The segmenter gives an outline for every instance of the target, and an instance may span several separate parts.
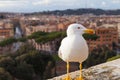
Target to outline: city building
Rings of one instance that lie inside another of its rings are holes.
[[[119,44],[120,42],[120,23],[118,23],[118,32]]]
[[[14,36],[13,30],[9,29],[0,29],[0,37],[2,37],[2,39],[12,37]]]
[[[106,45],[107,46],[111,49],[113,48],[112,45],[114,43],[118,44],[118,40],[120,37],[120,25],[119,20],[120,22],[120,16],[111,16],[103,15],[99,16],[89,15],[72,15],[70,16],[66,15],[62,16],[48,15],[41,15],[37,16],[33,15],[35,16],[23,17],[21,18],[22,24],[20,24],[25,26],[23,27],[24,26],[20,26],[25,29],[22,30],[25,31],[25,35],[27,36],[32,34],[33,32],[42,31],[47,32],[58,31],[62,31],[66,30],[69,25],[75,22],[79,23],[83,25],[88,28],[92,28],[95,29],[97,35],[101,37],[95,41],[89,40],[88,42],[90,49],[90,51],[97,47],[98,46]],[[42,50],[51,51],[53,47],[52,46],[52,45],[48,43],[44,44],[43,45],[42,43],[42,47],[40,47],[41,45],[40,45],[36,43],[36,49]]]
[[[93,49],[98,47],[99,46],[104,46],[104,45],[111,49],[112,51],[113,47],[113,43],[119,44],[118,43],[118,31],[117,33],[118,29],[117,26],[114,25],[114,28],[113,25],[108,24],[110,25],[107,24],[105,25],[100,26],[102,27],[98,27],[94,28],[96,33],[97,36],[98,34],[99,38],[96,40],[89,40],[87,41],[89,46],[90,51],[94,50]]]
[[[4,20],[0,21],[0,41],[4,41],[2,40],[12,37],[14,37],[14,30],[13,25],[10,20]],[[1,47],[0,48],[0,54],[7,52],[10,52],[11,46],[12,45],[7,45],[9,46]]]

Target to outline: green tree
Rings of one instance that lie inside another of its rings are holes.
[[[13,74],[15,70],[15,66],[14,68],[15,64],[15,61],[10,57],[2,57],[0,60],[0,67],[2,67],[11,74]]]
[[[6,39],[0,42],[0,46],[3,47],[7,45],[9,45],[17,41],[15,38],[11,37],[11,38]]]
[[[20,63],[22,64],[18,64],[15,69],[14,77],[15,77],[22,80],[33,80],[34,70],[32,66],[33,65],[31,65],[24,63]]]
[[[28,53],[30,54],[26,57],[25,61],[28,62],[26,63],[32,65],[36,74],[37,75],[41,78],[39,79],[42,80],[47,77],[45,76],[46,68],[47,67],[49,62],[51,62],[51,63],[50,67],[52,67],[53,68],[55,64],[54,59],[53,60],[52,56],[48,55],[45,55],[40,53],[36,51],[32,51]],[[50,69],[50,68],[49,68],[49,69]]]
[[[117,59],[119,59],[120,57],[120,55],[118,55],[111,58],[108,58],[107,61],[111,61]]]
[[[12,76],[8,73],[10,72],[7,72],[4,68],[0,67],[0,80],[13,80]]]
[[[107,59],[112,57],[116,55],[116,53],[108,48],[108,47],[104,45],[100,47],[100,45],[98,48],[92,49],[94,50],[90,52],[92,53],[90,53],[88,58],[84,63],[85,67],[88,67],[102,63],[107,61]]]

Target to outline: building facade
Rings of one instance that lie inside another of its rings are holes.
[[[14,30],[12,22],[9,20],[2,20],[4,21],[0,21],[0,41],[4,41],[2,40],[12,37],[14,37]],[[7,45],[9,46],[1,47],[0,48],[0,54],[4,53],[5,52],[9,52],[11,48],[11,45]]]
[[[93,49],[98,47],[99,46],[105,46],[103,45],[110,47],[108,48],[113,49],[112,45],[113,47],[113,43],[119,44],[118,43],[118,31],[117,33],[118,30],[116,26],[114,27],[99,27],[95,28],[96,35],[97,35],[100,37],[96,40],[89,40],[87,41],[89,46],[90,51],[94,50]]]

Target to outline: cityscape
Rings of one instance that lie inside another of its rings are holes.
[[[37,12],[29,11],[25,12],[19,11],[15,12],[9,11],[3,11],[3,13],[0,5],[0,61],[0,80],[45,80],[65,74],[66,74],[66,63],[59,58],[58,55],[58,50],[60,46],[61,42],[61,41],[66,35],[66,31],[69,25],[73,23],[83,24],[82,25],[89,29],[93,29],[96,33],[92,35],[84,34],[83,35],[87,42],[89,49],[89,54],[88,58],[83,64],[83,68],[86,69],[96,65],[120,58],[120,9],[118,8],[119,9],[109,8],[111,9],[110,11],[107,7],[107,10],[103,8],[101,9],[96,8],[96,6],[92,8],[88,4],[87,8],[82,7],[77,7],[77,9],[68,8],[56,10],[56,9]],[[79,63],[70,63],[71,66],[70,71],[71,72],[78,70],[79,70],[79,66],[78,68]],[[50,4],[49,0],[45,0],[46,4]],[[113,0],[115,4],[115,1],[119,3],[120,3],[119,0]],[[41,3],[35,3],[34,1],[34,5],[43,4]],[[105,7],[106,3],[107,2],[103,2],[102,3]],[[120,76],[119,75],[119,79],[113,79],[115,80],[119,80]],[[27,3],[27,0],[25,1],[22,2]],[[8,3],[6,2],[5,1],[4,5]],[[14,3],[16,3],[16,0],[15,1]],[[86,7],[86,3],[85,6]]]

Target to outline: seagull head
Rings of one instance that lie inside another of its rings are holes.
[[[69,24],[67,31],[67,36],[74,35],[78,35],[76,34],[81,35],[85,33],[92,34],[93,34],[96,32],[92,29],[88,29],[83,26],[83,25],[75,23],[74,23],[70,25]]]

